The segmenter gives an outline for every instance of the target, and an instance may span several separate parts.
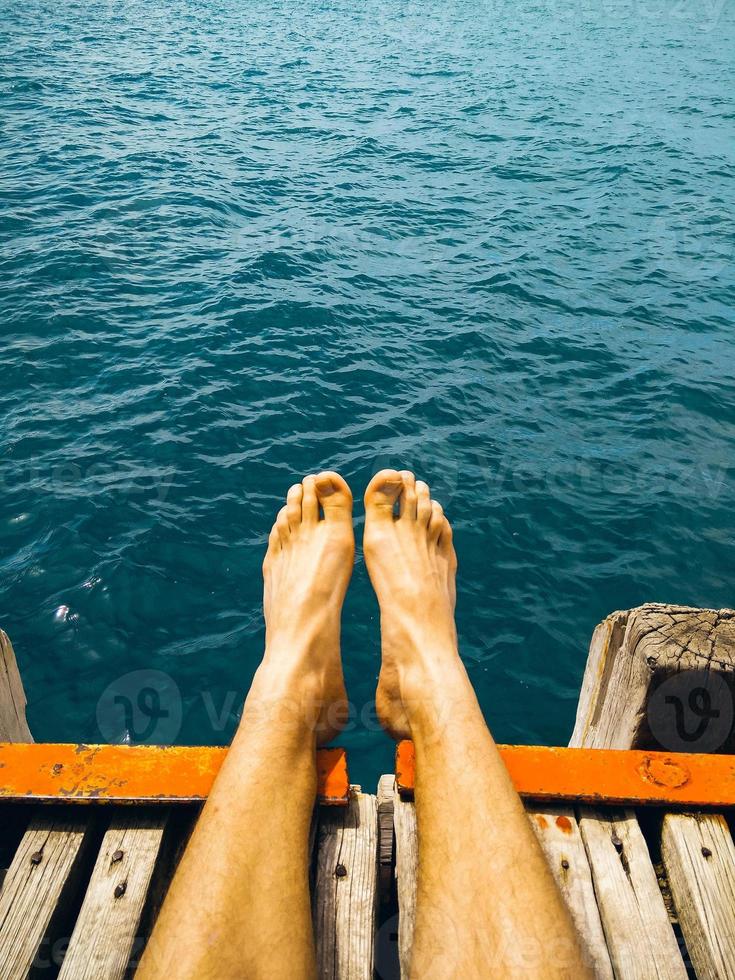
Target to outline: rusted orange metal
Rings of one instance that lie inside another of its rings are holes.
[[[675,753],[634,750],[575,749],[551,747],[501,745],[498,749],[520,796],[531,799],[613,804],[662,804],[692,807],[735,807],[735,756]],[[403,740],[397,746],[395,767],[397,788],[403,798],[412,798],[415,784],[415,756],[413,742]]]
[[[139,802],[162,803],[203,801],[207,798],[227,751],[224,747],[181,747],[24,743],[0,743],[0,799],[48,802],[107,802],[112,803]],[[317,750],[318,800],[323,805],[346,805],[349,798],[349,783],[345,751],[342,747]]]
[[[401,796],[413,797],[415,782],[415,754],[414,743],[410,740],[403,740],[398,742],[395,758],[395,770],[396,786]]]
[[[48,802],[154,802],[165,803],[201,801],[207,797],[227,750],[219,747],[179,747],[0,743],[0,799]],[[718,808],[735,806],[735,756],[631,751],[574,749],[527,746],[499,746],[501,754],[519,794],[529,799],[618,804],[659,804]],[[349,780],[344,749],[318,749],[317,760],[319,803],[345,806],[349,797]],[[415,780],[414,744],[406,740],[398,745],[396,756],[396,779],[401,796],[411,797]]]

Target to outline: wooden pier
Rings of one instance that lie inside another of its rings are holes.
[[[503,746],[503,756],[599,977],[642,980],[735,979],[735,848],[730,829],[735,809],[735,761],[733,739],[735,668],[735,612],[652,605],[608,616],[593,635],[570,749]],[[0,630],[0,953],[1,980],[56,976],[69,980],[108,980],[132,976],[180,856],[224,754],[223,749],[53,745],[33,744],[25,717],[25,698],[11,643]],[[312,898],[320,977],[351,980],[408,976],[414,923],[418,853],[414,805],[412,745],[401,743],[394,774],[383,776],[374,794],[349,785],[344,753],[333,749],[319,756],[319,800],[313,828]]]

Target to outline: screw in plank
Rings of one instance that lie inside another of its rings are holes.
[[[335,876],[338,878],[344,878],[347,874],[347,870],[343,864],[337,864],[335,871]]]
[[[33,865],[37,865],[41,863],[44,854],[40,850],[33,853],[30,858],[30,863]]]
[[[122,860],[124,853],[122,850],[118,849],[113,853],[112,858],[112,863],[116,863]]]
[[[712,852],[708,847],[704,846],[703,846],[701,850],[702,855],[706,858],[708,858],[712,856]]]
[[[114,891],[114,898],[120,898],[125,894],[126,890],[126,882],[120,882],[116,887]]]
[[[568,870],[570,866],[568,861],[565,857],[561,862],[561,866],[564,870]]]

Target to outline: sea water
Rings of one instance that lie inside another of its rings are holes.
[[[428,482],[454,524],[459,562],[458,624],[462,655],[492,729],[501,741],[564,744],[570,733],[590,634],[608,612],[653,600],[720,606],[734,604],[735,342],[733,331],[735,4],[730,0],[486,0],[403,2],[120,0],[6,3],[1,18],[0,622],[14,641],[29,700],[29,722],[37,740],[227,743],[263,646],[260,568],[268,531],[289,485],[307,472],[337,468],[355,491],[358,556],[344,617],[343,651],[354,720],[340,741],[349,747],[352,779],[369,786],[391,766],[391,745],[377,728],[372,705],[380,651],[378,611],[360,552],[363,488],[381,466],[409,467]]]

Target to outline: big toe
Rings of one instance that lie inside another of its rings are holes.
[[[318,501],[324,512],[325,520],[330,521],[347,521],[351,522],[353,498],[349,487],[343,477],[332,471],[323,471],[315,477],[315,488]]]
[[[379,472],[371,480],[366,489],[364,499],[367,517],[384,518],[392,518],[395,504],[403,490],[404,484],[400,472],[393,470],[387,469]]]

